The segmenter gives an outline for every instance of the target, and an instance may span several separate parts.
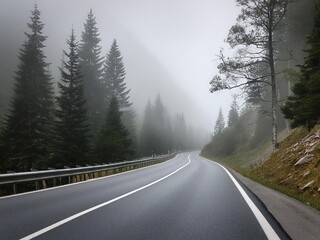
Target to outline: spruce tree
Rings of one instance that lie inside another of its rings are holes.
[[[216,136],[222,134],[223,131],[225,127],[225,123],[222,111],[222,109],[220,108],[218,117],[215,124],[214,131],[214,136]]]
[[[155,135],[155,127],[153,109],[152,105],[150,100],[148,100],[144,113],[144,118],[141,129],[140,136],[140,151],[143,156],[149,156],[153,154],[155,149],[156,144]]]
[[[128,90],[126,85],[125,78],[126,74],[120,50],[116,40],[114,38],[111,48],[106,56],[105,61],[103,68],[102,81],[103,87],[103,91],[104,105],[109,106],[111,98],[114,96],[116,97],[119,105],[119,107],[122,113],[121,118],[126,128],[129,132],[130,138],[134,141],[136,137],[135,116],[135,112],[131,109],[132,103],[130,103],[129,98],[130,89]]]
[[[239,119],[238,106],[236,99],[236,96],[233,96],[233,101],[230,107],[230,110],[228,116],[228,126],[230,127],[235,125]]]
[[[132,155],[131,146],[131,139],[129,138],[129,134],[121,120],[121,113],[119,109],[119,105],[116,97],[111,97],[110,104],[107,113],[105,123],[102,128],[98,136],[98,139],[96,147],[96,154],[98,162],[107,162],[105,163],[116,162],[126,160]]]
[[[101,81],[102,71],[102,66],[103,62],[100,56],[101,52],[101,46],[99,46],[100,41],[98,29],[96,25],[96,20],[91,9],[88,15],[88,17],[84,25],[84,30],[82,33],[82,37],[81,42],[79,48],[79,53],[81,69],[83,75],[84,83],[84,93],[87,100],[87,105],[89,121],[90,123],[91,132],[94,136],[99,129],[103,121],[104,116],[103,107],[103,101],[101,89],[102,87]]]
[[[111,48],[106,57],[103,70],[103,78],[104,92],[105,90],[104,96],[105,102],[109,105],[111,99],[114,95],[117,99],[120,109],[126,109],[132,105],[129,101],[129,96],[130,88],[128,91],[125,82],[125,74],[126,76],[124,65],[122,59],[121,53],[116,40],[114,40],[112,44]]]
[[[167,140],[165,134],[165,128],[166,118],[167,112],[159,94],[158,94],[154,102],[153,111],[154,136],[155,140],[156,143],[154,147],[154,152],[157,154],[163,154],[167,152],[168,151],[167,144]]]
[[[86,103],[83,90],[83,79],[80,68],[79,61],[78,48],[73,29],[70,38],[67,42],[69,48],[69,52],[64,51],[63,53],[67,60],[63,60],[60,70],[61,74],[61,82],[58,83],[60,95],[57,99],[58,108],[56,112],[57,117],[55,127],[55,147],[54,162],[57,167],[70,166],[74,166],[78,164],[82,165],[86,162],[89,150],[88,143],[88,137],[89,127],[87,118]]]
[[[5,162],[5,168],[12,170],[19,170],[28,171],[32,168],[39,167],[43,167],[47,165],[47,160],[50,154],[50,144],[52,120],[53,98],[52,80],[48,70],[48,63],[46,63],[46,58],[43,53],[44,43],[47,37],[42,34],[44,24],[40,21],[40,12],[36,4],[32,12],[31,21],[28,25],[30,32],[25,34],[27,38],[20,51],[19,58],[20,62],[14,78],[16,82],[14,88],[14,95],[11,102],[11,109],[5,120],[2,136],[3,144],[1,144],[3,157]]]
[[[175,118],[175,122],[173,132],[174,132],[173,136],[174,140],[174,146],[176,150],[186,150],[188,146],[187,141],[188,143],[187,127],[184,116],[183,112],[182,114],[177,114]]]
[[[320,1],[318,0],[315,3],[314,26],[312,31],[310,35],[308,36],[307,41],[310,47],[308,50],[306,50],[307,55],[304,63],[301,67],[301,74],[298,80],[293,87],[292,91],[294,94],[293,96],[289,96],[282,110],[286,118],[292,120],[292,127],[303,125],[307,126],[309,130],[319,121],[320,117],[320,109],[319,105],[320,101],[320,48],[319,44],[320,38]]]

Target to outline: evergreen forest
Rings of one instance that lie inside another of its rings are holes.
[[[171,114],[167,109],[159,94],[152,103],[147,101],[142,124],[137,123],[135,110],[126,81],[126,72],[122,54],[117,39],[113,40],[108,52],[102,52],[100,33],[94,12],[91,8],[84,22],[81,36],[77,37],[72,27],[69,36],[65,36],[67,48],[62,51],[61,65],[59,69],[59,79],[54,79],[45,52],[48,37],[42,33],[45,28],[39,6],[35,4],[25,31],[25,37],[24,42],[19,51],[18,64],[13,75],[14,86],[12,93],[9,97],[2,94],[0,134],[0,173],[72,167],[132,160],[142,157],[160,155],[194,148],[195,146],[190,140],[194,130],[187,123],[183,113]],[[5,104],[7,98],[11,99],[9,105]]]

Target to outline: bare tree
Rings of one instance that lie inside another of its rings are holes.
[[[290,0],[236,0],[238,6],[242,8],[240,14],[237,19],[237,23],[231,27],[226,41],[228,42],[231,48],[235,50],[235,56],[226,58],[221,49],[219,56],[220,63],[218,67],[220,74],[215,76],[210,83],[211,85],[210,91],[213,92],[225,89],[231,89],[251,85],[265,84],[271,87],[272,99],[272,140],[273,148],[277,149],[277,123],[276,118],[277,96],[277,91],[275,63],[277,60],[277,44],[274,33],[283,27],[282,21],[285,17],[287,6]]]

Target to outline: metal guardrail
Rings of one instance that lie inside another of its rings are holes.
[[[49,170],[30,172],[12,173],[4,174],[0,174],[0,185],[12,185],[13,189],[13,194],[17,194],[17,184],[29,182],[35,182],[35,186],[36,190],[43,188],[47,188],[47,180],[53,180],[52,186],[57,186],[57,179],[60,179],[60,184],[62,178],[68,178],[67,184],[83,181],[90,179],[97,178],[113,174],[118,172],[125,171],[150,165],[166,161],[176,154],[172,154],[170,155],[163,155],[158,157],[145,159],[122,162],[116,163],[74,168]]]

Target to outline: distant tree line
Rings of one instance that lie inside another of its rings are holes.
[[[277,132],[286,129],[290,131],[290,127],[305,126],[311,129],[319,120],[320,115],[319,78],[317,78],[320,59],[318,55],[318,42],[320,41],[319,26],[320,17],[319,10],[320,1],[306,0],[281,1],[271,0],[262,2],[258,0],[240,1],[236,2],[242,9],[235,25],[231,27],[227,41],[236,54],[232,57],[226,56],[222,50],[219,56],[221,61],[218,67],[220,73],[211,80],[211,91],[215,92],[224,89],[241,88],[246,96],[246,108],[250,110],[253,127],[247,135],[249,139],[243,142],[242,147],[254,148],[268,138],[272,138],[273,148],[277,149]]]
[[[144,119],[142,124],[140,138],[141,150],[143,155],[158,154],[163,154],[168,153],[174,151],[181,151],[187,149],[193,149],[198,139],[195,139],[194,132],[192,128],[187,126],[183,113],[177,114],[173,117],[171,117],[163,103],[159,94],[153,103],[149,100],[146,106],[144,114]]]
[[[184,150],[192,146],[186,140],[186,125],[182,114],[176,128],[171,126],[166,110],[159,96],[153,106],[147,105],[144,123],[142,127],[141,134],[137,134],[137,129],[135,121],[135,114],[130,101],[130,91],[127,87],[125,81],[126,75],[121,53],[117,41],[113,41],[111,48],[105,57],[101,57],[101,50],[99,32],[94,14],[91,9],[85,22],[80,42],[77,41],[73,29],[67,41],[68,49],[63,52],[62,64],[60,68],[60,80],[58,84],[58,94],[54,93],[53,81],[43,49],[47,38],[42,32],[44,25],[41,21],[39,8],[36,4],[32,12],[25,41],[20,51],[19,58],[19,64],[14,77],[15,81],[14,92],[11,102],[9,111],[1,123],[0,142],[0,172],[13,171],[28,171],[32,169],[45,169],[49,167],[61,168],[89,164],[114,162],[139,156],[166,153],[175,149]],[[179,132],[179,137],[174,137],[175,131]]]
[[[252,127],[254,119],[252,118],[253,114],[253,109],[248,105],[241,110],[240,109],[236,100],[235,95],[228,114],[227,124],[226,126],[225,121],[221,107],[215,124],[214,131],[211,135],[211,140],[202,150],[202,154],[208,156],[227,156],[233,154],[237,149],[242,148],[247,144],[250,144],[250,140],[252,136]]]

